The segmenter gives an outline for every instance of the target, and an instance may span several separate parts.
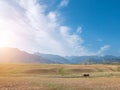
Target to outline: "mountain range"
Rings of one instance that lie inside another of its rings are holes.
[[[19,63],[39,63],[54,64],[84,64],[99,63],[119,63],[120,61],[120,56],[104,55],[106,56],[62,56],[49,54],[45,54],[37,52],[33,54],[23,51],[20,50],[16,48],[0,48],[0,62],[4,62]]]

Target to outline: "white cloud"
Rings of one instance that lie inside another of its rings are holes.
[[[63,35],[68,35],[68,33],[70,29],[69,27],[65,26],[61,26],[60,29],[60,33]]]
[[[27,51],[32,52],[40,51],[39,52],[43,53],[47,53],[63,55],[95,55],[96,53],[94,52],[89,51],[87,47],[83,46],[84,41],[82,37],[81,36],[82,32],[82,28],[80,26],[73,32],[72,28],[69,27],[61,24],[61,19],[59,16],[59,12],[57,11],[50,11],[47,13],[45,13],[48,7],[44,3],[44,5],[39,2],[36,1],[38,0],[0,0],[0,33],[4,33],[4,35],[1,40],[8,42],[10,42],[3,46],[7,46],[14,47]],[[108,46],[104,46],[97,52],[97,54],[101,54],[106,50],[107,50]],[[67,5],[69,1],[68,0],[64,0],[61,2],[61,6],[65,6]],[[7,36],[7,41],[6,38],[3,38]]]
[[[110,48],[110,45],[104,45],[104,46],[100,48],[100,50],[95,54],[98,55],[103,55],[104,52]]]
[[[57,17],[55,12],[51,12],[48,14],[48,19],[49,17],[50,21],[55,22],[56,21],[56,17]]]
[[[61,0],[61,2],[59,6],[62,7],[67,6],[69,4],[69,0]]]

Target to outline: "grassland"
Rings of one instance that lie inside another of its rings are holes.
[[[120,90],[120,65],[105,65],[99,64],[95,65],[62,65],[56,64],[58,65],[52,64],[21,64],[13,63],[15,64],[5,63],[1,63],[0,66],[0,90]],[[83,77],[84,72],[85,73],[89,73],[90,75],[90,77]]]

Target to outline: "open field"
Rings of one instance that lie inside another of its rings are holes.
[[[0,66],[0,90],[120,90],[120,65],[99,65],[101,64],[95,65],[61,65],[49,64],[51,65],[45,64],[17,64],[1,63]],[[90,77],[83,77],[84,72],[85,73],[89,73],[90,75]]]

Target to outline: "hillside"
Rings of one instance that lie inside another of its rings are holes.
[[[65,64],[70,63],[69,60],[64,58],[64,57],[58,55],[46,54],[36,53],[33,55],[37,55],[52,61],[52,62],[60,64]]]
[[[0,48],[0,62],[14,62],[29,63],[40,63],[55,64],[91,64],[95,63],[93,64],[106,63],[120,63],[120,57],[110,55],[102,56],[65,56],[65,57],[57,55],[47,54],[43,54],[38,52],[33,54],[28,53],[24,51],[22,51],[16,48]]]
[[[40,56],[35,55],[27,53],[27,52],[19,50],[20,49],[14,48],[0,48],[0,62],[16,62],[29,63],[49,63],[49,60],[45,59]]]

